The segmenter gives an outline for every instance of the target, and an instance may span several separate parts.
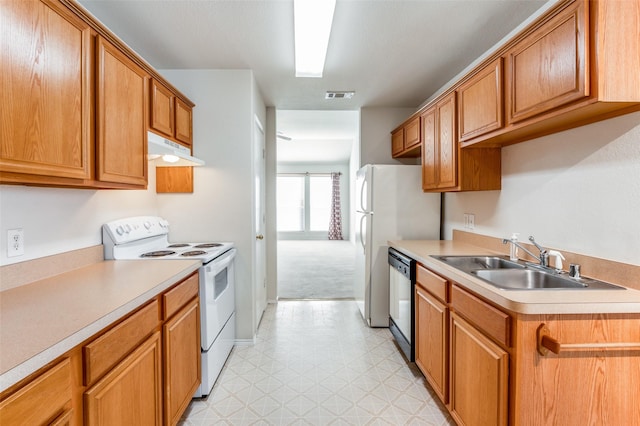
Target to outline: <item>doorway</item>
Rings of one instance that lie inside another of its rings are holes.
[[[276,207],[277,213],[277,295],[278,299],[353,299],[353,278],[355,266],[355,248],[351,230],[351,180],[354,148],[358,146],[358,132],[359,116],[357,111],[276,111],[277,149]]]

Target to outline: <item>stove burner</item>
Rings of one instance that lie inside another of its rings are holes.
[[[176,248],[187,247],[191,245],[189,244],[183,243],[180,243],[176,244],[172,244],[166,247],[169,248]]]
[[[181,254],[181,256],[187,256],[185,257],[191,256],[195,256],[202,255],[206,254],[206,252],[202,250],[195,250],[191,251],[188,251]]]
[[[167,250],[157,250],[159,251],[154,251],[145,253],[140,256],[141,257],[160,257],[172,255],[176,253],[175,251]]]
[[[206,244],[201,244],[193,246],[196,248],[208,248],[219,247],[223,245],[219,243],[204,243]]]

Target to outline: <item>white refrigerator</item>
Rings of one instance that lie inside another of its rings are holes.
[[[354,298],[366,322],[372,327],[389,327],[389,286],[388,241],[406,239],[440,239],[440,193],[423,193],[421,186],[421,165],[365,165],[356,173],[356,237],[356,259],[354,285]]]

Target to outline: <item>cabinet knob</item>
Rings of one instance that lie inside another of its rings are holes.
[[[258,234],[256,237],[257,240],[263,240],[264,238],[265,237],[261,234]]]

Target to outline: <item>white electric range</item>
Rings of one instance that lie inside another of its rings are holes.
[[[199,271],[199,282],[201,313],[201,330],[202,382],[194,397],[203,397],[209,394],[235,342],[235,274],[234,261],[236,250],[232,242],[175,243],[169,242],[169,223],[164,218],[153,216],[140,216],[116,220],[103,225],[102,229],[105,258],[110,260],[153,259],[171,260],[188,258],[201,260],[203,264]]]

